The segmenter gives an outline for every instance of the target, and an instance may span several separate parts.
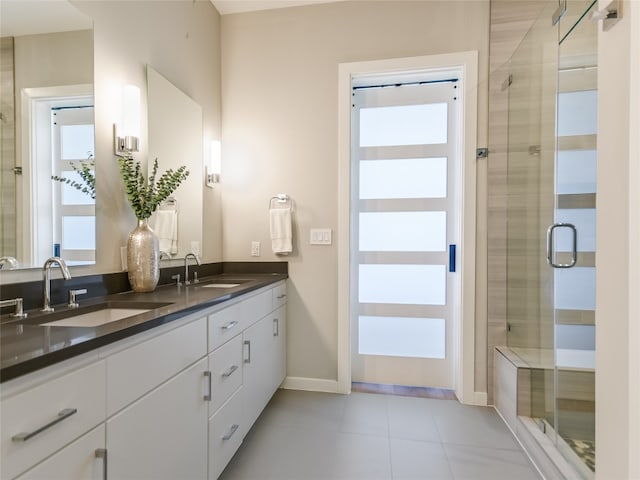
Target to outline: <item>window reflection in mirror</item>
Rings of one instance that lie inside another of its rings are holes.
[[[92,21],[67,2],[4,0],[0,3],[0,31],[2,35],[2,145],[0,161],[0,180],[2,187],[2,206],[0,212],[0,257],[16,258],[18,268],[40,267],[48,257],[59,254],[73,264],[95,263],[95,202],[85,194],[53,180],[51,176],[67,177],[69,171],[75,174],[71,166],[93,157],[94,148],[93,81],[93,42]],[[11,264],[6,261],[4,268],[11,268]]]

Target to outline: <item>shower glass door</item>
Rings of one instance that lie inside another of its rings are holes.
[[[551,0],[544,9],[513,55],[508,65],[509,75],[505,82],[509,98],[508,118],[507,299],[508,345],[528,367],[529,381],[526,392],[518,392],[523,409],[547,435],[583,478],[594,478],[595,465],[595,260],[597,89],[597,23],[588,20],[588,14],[595,4],[594,0]],[[559,22],[552,24],[553,14],[559,12],[559,5],[567,8]]]
[[[558,448],[569,459],[579,458],[574,463],[586,478],[593,476],[595,469],[595,327],[596,174],[597,168],[596,142],[597,136],[597,23],[588,20],[590,8],[596,8],[593,0],[575,0],[568,2],[568,13],[560,20],[557,109],[557,149],[555,171],[555,224],[571,225],[576,229],[559,228],[554,247],[556,262],[566,265],[576,262],[572,268],[554,268],[556,416],[555,426]]]

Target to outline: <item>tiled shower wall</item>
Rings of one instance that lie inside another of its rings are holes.
[[[507,62],[547,2],[538,0],[491,0],[489,99],[489,128],[488,187],[488,243],[487,305],[488,311],[487,347],[487,391],[489,404],[493,404],[493,350],[496,345],[506,345],[507,341],[507,221],[507,154],[508,90],[504,87],[508,77]]]
[[[0,45],[0,88],[1,92],[0,119],[0,192],[1,200],[0,225],[0,256],[6,255],[17,256],[16,247],[16,190],[14,169],[15,163],[15,154],[14,71],[13,37],[2,37]]]

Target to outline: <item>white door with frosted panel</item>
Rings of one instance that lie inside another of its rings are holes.
[[[90,187],[85,192],[61,181],[53,190],[54,226],[54,240],[53,253],[62,257],[70,264],[95,263],[95,200],[92,196]],[[94,162],[94,107],[71,107],[52,109],[53,149],[53,174],[74,181],[79,184],[87,185],[74,168],[81,169],[81,162]]]
[[[450,81],[383,87],[355,87],[353,91],[352,136],[352,171],[351,248],[352,290],[351,308],[352,340],[352,381],[361,382],[454,388],[453,318],[456,313],[457,281],[455,246],[458,242],[458,156],[456,128],[458,120],[457,81]]]

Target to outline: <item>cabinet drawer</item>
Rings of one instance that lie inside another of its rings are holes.
[[[285,304],[287,300],[286,283],[277,286],[272,289],[272,309],[276,309]]]
[[[239,303],[214,313],[208,316],[208,323],[209,353],[232,338],[242,331],[245,325],[242,321],[242,316]]]
[[[105,447],[105,426],[104,423],[83,436],[15,480],[50,480],[55,479],[76,480],[103,479],[106,466],[106,457],[97,457],[96,452]]]
[[[106,359],[107,365],[107,411],[108,417],[151,390],[196,361],[206,355],[206,319],[202,318],[170,331],[110,356]]]
[[[1,408],[2,412],[1,435],[2,464],[0,472],[0,478],[9,479],[23,472],[35,464],[66,445],[106,419],[105,396],[105,361],[100,361],[2,401]],[[40,428],[40,432],[22,441],[14,441],[13,438],[22,434],[37,432]],[[46,429],[41,428],[52,424]]]
[[[243,424],[243,417],[242,400],[240,396],[242,392],[242,387],[227,402],[209,421],[209,480],[217,479],[241,444],[243,432],[247,432],[248,426]]]
[[[209,368],[212,376],[211,380],[212,398],[209,408],[209,413],[212,414],[218,410],[237,389],[241,387],[242,383],[242,335],[238,335],[214,351],[209,358]]]
[[[266,291],[253,296],[240,303],[242,318],[245,323],[245,328],[250,326],[272,311],[273,309],[272,290],[270,289]]]

